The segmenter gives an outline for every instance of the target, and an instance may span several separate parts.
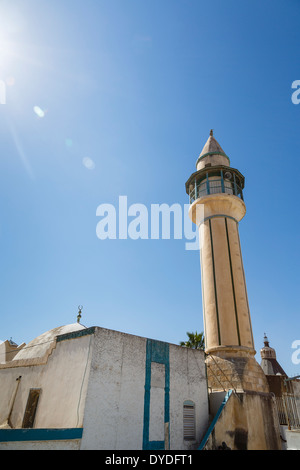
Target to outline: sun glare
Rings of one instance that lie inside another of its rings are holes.
[[[7,42],[0,38],[0,69],[4,69],[5,70],[9,66],[12,59],[14,55],[14,47],[13,43]]]
[[[17,42],[18,34],[22,31],[24,23],[19,10],[17,8],[13,8],[12,5],[7,2],[3,2],[0,7],[0,71],[7,71],[7,69],[11,64],[17,53]]]

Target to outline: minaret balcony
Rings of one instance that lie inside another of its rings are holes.
[[[232,195],[238,197],[243,200],[244,177],[238,170],[224,166],[205,168],[192,174],[186,184],[186,191],[189,196],[190,204],[204,196],[223,193]]]

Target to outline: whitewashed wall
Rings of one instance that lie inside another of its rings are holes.
[[[16,387],[16,378],[22,376],[13,408],[11,419],[14,428],[21,428],[30,388],[40,388],[41,392],[37,409],[34,428],[72,428],[82,426],[85,396],[88,376],[89,360],[89,346],[94,336],[90,335],[68,341],[59,342],[50,355],[46,364],[21,367],[16,367],[0,370],[1,385],[0,398],[0,424],[4,423],[7,417],[14,391]]]
[[[0,366],[0,436],[2,435],[17,384],[16,378],[22,376],[14,403],[11,419],[14,428],[23,432],[21,428],[30,388],[40,388],[41,392],[33,430],[28,431],[27,436],[35,436],[36,440],[24,442],[19,438],[23,434],[15,431],[16,441],[0,443],[0,449],[67,449],[71,448],[117,450],[163,449],[168,444],[172,450],[196,448],[207,427],[208,417],[208,402],[203,352],[101,328],[96,327],[83,331],[69,332],[57,342],[54,336],[56,331],[46,333],[48,343],[43,339],[42,346],[33,347],[22,353],[24,357]],[[186,399],[195,402],[196,418],[196,441],[185,442],[183,438],[183,404]],[[52,440],[40,440],[39,430],[51,430]],[[72,435],[77,437],[55,440],[56,428],[61,435]],[[83,427],[82,440],[78,439],[78,432]],[[40,337],[32,344],[40,344]]]
[[[170,428],[171,430],[170,443],[172,449],[184,449],[197,448],[203,435],[207,431],[209,413],[205,366],[203,352],[193,349],[170,345],[170,391],[171,417]],[[188,400],[195,402],[196,424],[196,441],[188,442],[183,440],[183,401]]]
[[[88,388],[83,426],[84,428],[81,449],[142,449],[144,401],[145,365],[145,355],[146,339],[128,335],[114,331],[100,328],[96,328],[94,340],[93,353]]]
[[[161,357],[152,353],[152,359],[149,359],[149,340],[115,331],[96,328],[83,427],[84,427],[81,449],[144,449],[145,443],[155,449],[155,441],[161,443],[165,440],[166,374],[169,374],[169,398],[170,449],[187,449],[197,447],[208,423],[208,402],[204,358],[204,354],[200,351],[193,350],[166,343],[152,342],[158,347],[162,345]],[[186,399],[195,402],[196,418],[196,440],[191,442],[183,442],[183,403]],[[147,399],[146,384],[150,375],[150,392]],[[149,421],[144,416],[148,399]],[[162,358],[165,350],[167,358]]]

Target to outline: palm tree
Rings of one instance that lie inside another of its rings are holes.
[[[199,333],[195,332],[196,333],[187,332],[188,340],[184,342],[184,341],[179,342],[180,346],[182,346],[194,349],[198,349],[203,350],[205,349],[204,334],[203,332]]]

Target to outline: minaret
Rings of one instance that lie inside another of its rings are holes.
[[[203,311],[204,319],[205,351],[207,355],[208,375],[208,383],[211,390],[228,389],[268,392],[268,387],[264,373],[254,358],[256,353],[254,345],[239,233],[239,223],[245,215],[246,211],[243,195],[245,178],[238,170],[231,167],[229,158],[214,137],[211,129],[210,135],[196,163],[196,170],[186,182],[186,190],[190,199],[189,217],[199,226]]]

